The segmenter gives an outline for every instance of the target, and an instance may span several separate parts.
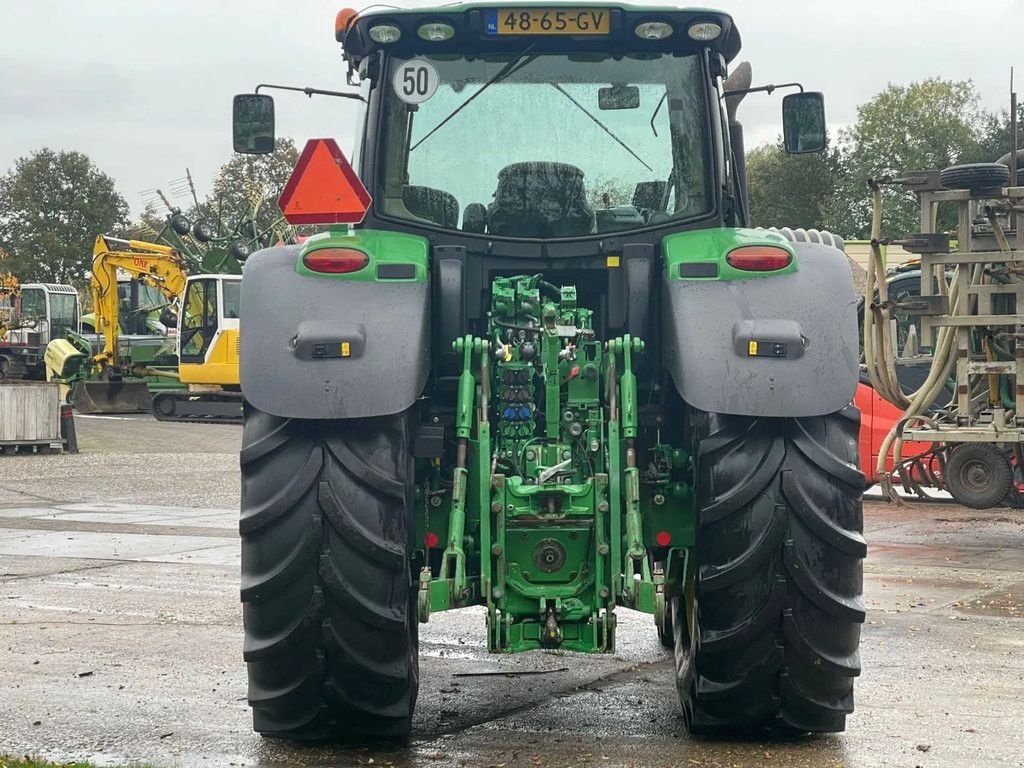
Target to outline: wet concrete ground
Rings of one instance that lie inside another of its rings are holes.
[[[237,427],[162,425],[147,418],[77,420],[83,454],[76,456],[0,456],[0,753],[183,766],[709,766],[1023,766],[1024,747],[1024,513],[1002,510],[980,513],[949,505],[892,506],[870,501],[865,508],[870,553],[864,569],[869,614],[862,645],[864,672],[856,688],[857,708],[844,734],[782,742],[755,743],[698,741],[687,738],[673,687],[670,657],[659,646],[649,617],[622,610],[616,657],[586,657],[549,652],[497,658],[484,652],[483,617],[477,609],[441,614],[421,628],[421,689],[412,743],[404,749],[297,748],[252,735],[246,699],[238,593],[237,494]],[[462,673],[512,673],[463,677]]]

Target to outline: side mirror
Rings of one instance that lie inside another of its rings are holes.
[[[232,113],[233,147],[235,152],[246,154],[268,154],[273,152],[275,143],[275,127],[274,102],[271,96],[259,94],[241,94],[234,96]]]
[[[640,95],[638,87],[618,84],[598,90],[598,105],[600,110],[638,109],[640,104]]]
[[[826,144],[826,131],[823,94],[819,92],[802,92],[785,96],[782,103],[784,146],[786,152],[790,154],[814,153],[824,151]]]

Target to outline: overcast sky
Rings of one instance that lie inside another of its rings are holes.
[[[337,88],[345,86],[339,49],[333,38],[333,17],[343,3],[309,0],[0,0],[0,173],[18,157],[42,147],[83,151],[114,180],[135,214],[143,207],[143,190],[166,186],[190,168],[203,194],[218,166],[230,156],[230,96],[264,82]],[[969,3],[964,0],[857,0],[853,1],[739,0],[727,3],[697,2],[733,13],[745,43],[740,57],[752,61],[755,84],[801,80],[808,89],[825,91],[829,122],[835,127],[854,121],[857,107],[890,82],[905,83],[931,76],[974,79],[986,107],[996,109],[1008,104],[1009,67],[1017,66],[1024,93],[1024,60],[1017,35],[1024,26],[1024,0],[993,0]],[[277,95],[278,134],[294,136],[300,145],[310,136],[334,136],[350,149],[354,114],[348,101]],[[750,144],[771,139],[780,132],[780,96],[752,95],[740,110]]]

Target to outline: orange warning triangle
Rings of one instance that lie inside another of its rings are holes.
[[[360,223],[371,203],[371,197],[333,138],[309,139],[304,148],[294,170],[279,199],[279,206],[288,222],[292,224]]]

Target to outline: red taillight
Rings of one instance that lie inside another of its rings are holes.
[[[439,538],[435,532],[429,532],[425,535],[424,540],[425,546],[429,549],[435,548],[439,542]]]
[[[346,248],[322,248],[306,254],[303,258],[303,263],[310,271],[332,274],[342,274],[356,272],[366,267],[369,262],[368,254],[358,250]]]
[[[783,248],[771,246],[758,245],[738,247],[727,254],[726,261],[733,267],[740,270],[765,272],[779,270],[789,266],[792,261],[792,255]]]
[[[655,538],[656,542],[659,547],[667,547],[671,542],[671,534],[666,531],[661,531],[657,533]]]

